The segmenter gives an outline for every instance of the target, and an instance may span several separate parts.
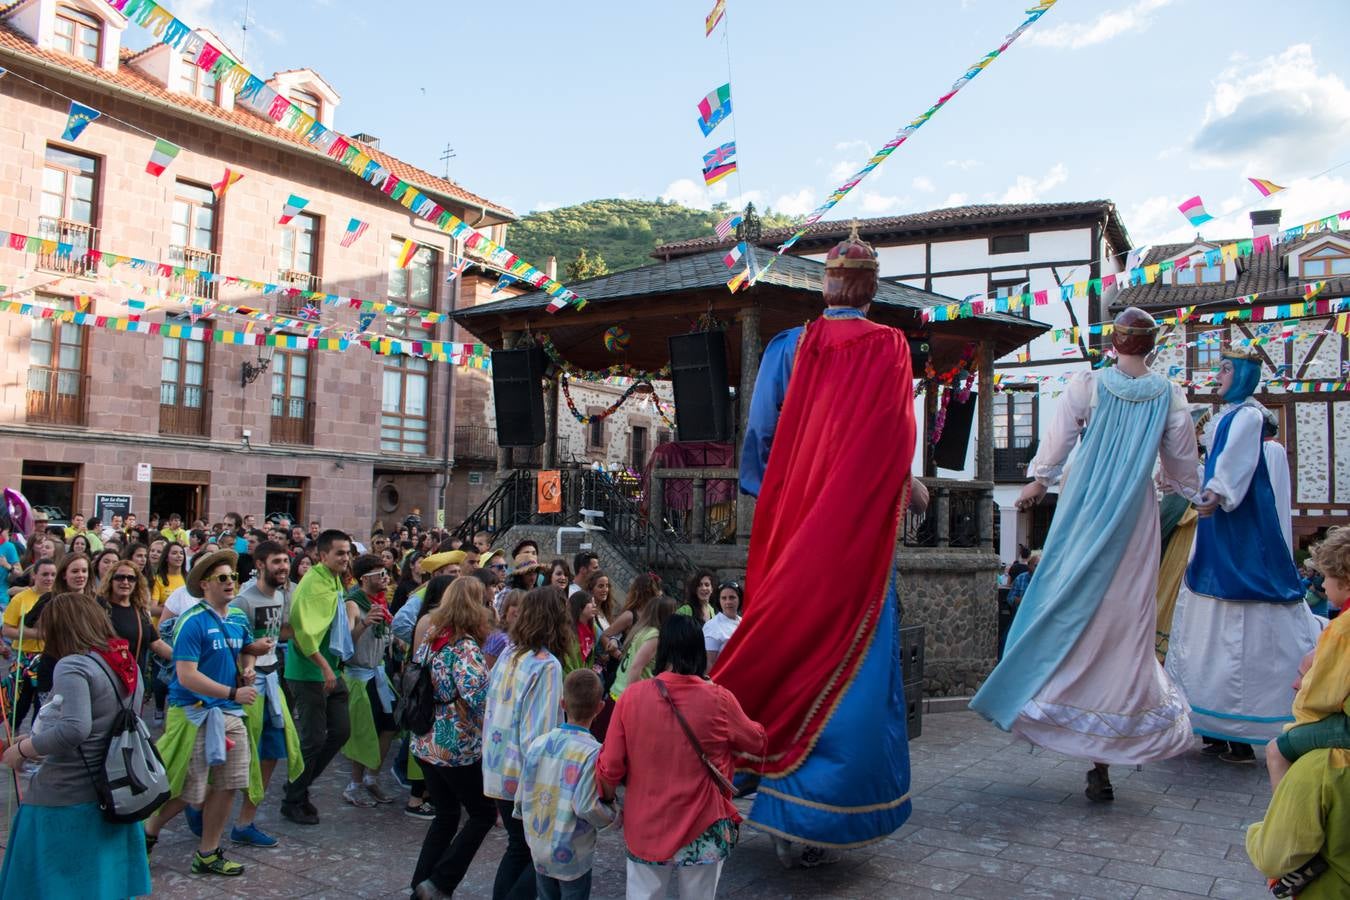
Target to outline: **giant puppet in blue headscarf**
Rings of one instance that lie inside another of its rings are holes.
[[[1315,645],[1323,623],[1302,602],[1304,591],[1282,528],[1263,443],[1264,407],[1252,396],[1260,382],[1261,366],[1254,348],[1225,350],[1219,372],[1219,388],[1224,404],[1206,428],[1206,456],[1195,548],[1178,596],[1166,669],[1187,694],[1195,733],[1230,745],[1223,758],[1237,763],[1253,757],[1250,745],[1277,737],[1290,716],[1298,663]]]

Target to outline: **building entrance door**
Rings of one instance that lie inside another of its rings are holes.
[[[153,480],[151,484],[149,513],[159,514],[161,522],[166,522],[171,514],[177,513],[182,517],[185,527],[190,527],[195,520],[206,516],[206,502],[209,483],[209,473],[203,471],[166,469],[157,467],[153,471]]]

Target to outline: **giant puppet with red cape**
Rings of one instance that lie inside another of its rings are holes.
[[[898,604],[892,576],[899,513],[904,503],[915,442],[911,364],[905,334],[864,318],[877,287],[877,255],[855,232],[827,255],[823,293],[828,306],[820,319],[778,335],[766,346],[753,395],[741,461],[741,490],[759,496],[749,551],[743,620],[717,661],[711,677],[734,693],[747,714],[767,729],[765,757],[739,759],[740,766],[763,776],[748,822],[779,839],[818,848],[850,848],[880,840],[900,827],[910,815],[908,751],[898,637]],[[806,577],[823,546],[830,548],[834,564],[828,578]]]

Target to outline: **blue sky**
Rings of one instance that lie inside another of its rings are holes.
[[[1027,0],[860,0],[841,6],[810,0],[728,0],[728,24],[705,39],[702,22],[713,0],[501,0],[492,4],[391,0],[379,5],[341,0],[250,1],[244,37],[245,0],[169,0],[168,8],[190,24],[215,28],[260,73],[305,66],[318,70],[343,95],[335,124],[341,131],[375,133],[388,151],[440,174],[446,142],[456,149],[450,177],[519,213],[603,197],[670,198],[692,205],[746,198],[784,212],[804,214],[1022,20]],[[1185,239],[1194,233],[1174,206],[1197,192],[1218,220],[1202,229],[1208,237],[1247,233],[1246,208],[1281,205],[1287,224],[1350,207],[1350,164],[1312,182],[1308,177],[1350,159],[1350,64],[1338,44],[1350,30],[1350,4],[1342,1],[1063,0],[832,211],[831,218],[877,216],[965,203],[1113,199],[1136,243]],[[729,49],[735,116],[705,139],[695,124],[697,100],[727,79]],[[701,187],[701,153],[735,137],[742,171],[707,194]],[[1260,176],[1294,188],[1264,205],[1245,179]]]

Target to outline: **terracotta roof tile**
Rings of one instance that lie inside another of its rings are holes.
[[[972,205],[932,210],[902,215],[858,220],[859,232],[865,238],[894,233],[998,224],[1053,217],[1102,215],[1107,216],[1114,243],[1122,251],[1128,248],[1128,236],[1112,202],[1108,200],[1074,201],[1076,202]],[[672,258],[734,244],[734,239],[723,240],[710,235],[705,237],[669,243],[656,248],[651,255],[659,259]],[[810,226],[799,244],[820,243],[847,237],[853,220],[825,220]],[[765,247],[781,243],[797,230],[797,225],[765,230],[758,244]]]
[[[65,69],[75,75],[98,80],[113,88],[128,91],[171,104],[196,114],[276,140],[281,140],[317,157],[327,158],[300,137],[242,108],[228,110],[196,97],[171,91],[132,67],[121,65],[116,72],[109,72],[85,60],[36,46],[28,38],[0,21],[0,55],[21,56]],[[377,150],[362,148],[373,158],[403,180],[428,193],[492,210],[510,219],[517,218],[511,210],[473,193],[454,182],[434,176],[417,167]],[[123,63],[139,54],[123,57]]]
[[[1190,285],[1171,285],[1165,276],[1150,284],[1121,289],[1111,307],[1117,309],[1132,305],[1145,308],[1176,307],[1221,301],[1256,293],[1265,295],[1263,299],[1274,300],[1299,299],[1302,295],[1303,285],[1316,279],[1290,277],[1286,260],[1289,253],[1296,249],[1326,240],[1329,234],[1318,233],[1294,242],[1278,245],[1275,251],[1239,258],[1236,279],[1214,284]],[[1223,244],[1235,242],[1243,238],[1225,238],[1174,244],[1163,244],[1152,246],[1142,261],[1144,265],[1157,264],[1174,258],[1199,244],[1216,248]],[[1331,278],[1321,297],[1345,296],[1350,293],[1350,278]]]

